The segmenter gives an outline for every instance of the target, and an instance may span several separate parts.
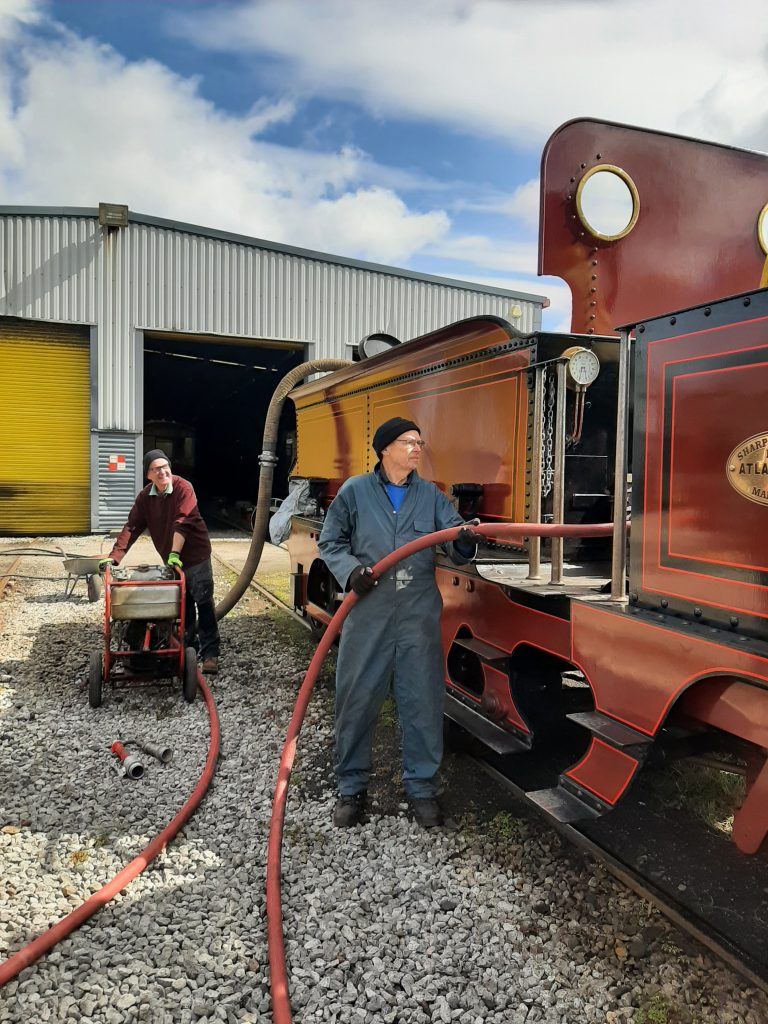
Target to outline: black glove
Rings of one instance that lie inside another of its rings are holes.
[[[364,596],[370,592],[377,584],[377,580],[372,576],[372,568],[360,565],[353,570],[349,578],[349,587],[359,596]]]
[[[460,547],[466,550],[479,544],[485,540],[484,536],[471,528],[471,526],[465,525],[459,529],[457,541]]]

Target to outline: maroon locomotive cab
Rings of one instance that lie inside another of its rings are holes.
[[[645,322],[636,327],[636,338],[630,602],[636,606],[680,614],[687,618],[762,638],[768,637],[768,291],[759,291]]]

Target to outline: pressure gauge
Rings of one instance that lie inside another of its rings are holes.
[[[567,370],[567,386],[572,387],[584,388],[592,384],[598,375],[600,368],[598,356],[591,350],[577,345],[564,351],[561,355],[568,359]]]

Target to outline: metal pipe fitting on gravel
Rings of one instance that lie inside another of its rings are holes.
[[[276,451],[280,416],[285,399],[293,388],[306,377],[314,373],[328,372],[354,365],[349,360],[320,359],[303,363],[288,372],[279,382],[268,407],[263,436],[263,450],[259,459],[260,469],[258,494],[253,524],[252,540],[246,560],[238,578],[216,608],[216,619],[222,619],[241,598],[254,576],[260,560],[267,531],[275,465],[277,461]]]
[[[136,780],[142,778],[145,772],[144,766],[138,757],[134,754],[130,754],[120,742],[117,741],[112,744],[111,751],[121,760],[124,773],[127,777]]]
[[[173,752],[171,748],[148,741],[136,741],[142,751],[157,759],[164,764],[170,763],[173,757]]]

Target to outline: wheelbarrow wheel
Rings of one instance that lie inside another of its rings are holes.
[[[94,651],[90,653],[89,668],[89,703],[92,708],[97,708],[101,706],[102,702],[102,686],[103,664],[102,653]]]
[[[190,646],[185,649],[183,680],[183,694],[184,700],[188,703],[193,703],[196,697],[197,685],[197,653],[194,647]]]

